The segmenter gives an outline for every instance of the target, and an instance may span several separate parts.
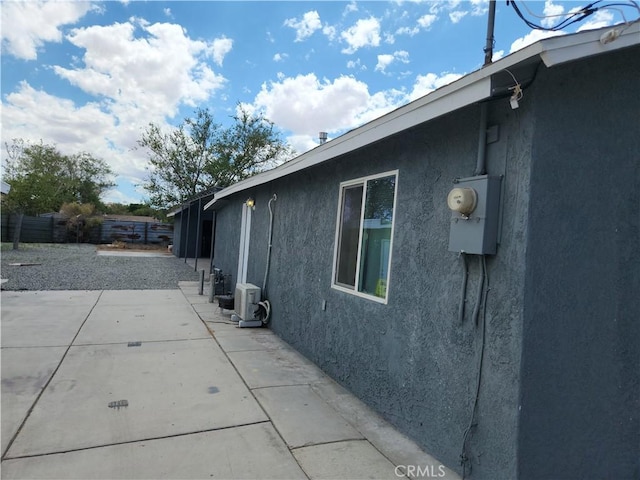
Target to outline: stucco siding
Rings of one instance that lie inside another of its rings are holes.
[[[640,50],[636,47],[605,56],[541,72],[533,93],[538,119],[534,140],[527,264],[522,381],[522,409],[519,472],[521,478],[637,478],[640,474],[638,451],[640,444],[639,328],[640,296],[640,272],[637,251],[640,244],[639,208],[640,204],[640,98],[637,91],[640,75]]]
[[[459,255],[448,251],[450,213],[445,202],[454,178],[470,176],[475,168],[480,107],[475,105],[352,154],[229,198],[229,204],[219,210],[218,223],[228,231],[217,233],[216,258],[237,258],[241,204],[250,193],[257,200],[252,220],[248,281],[261,286],[266,262],[268,223],[267,203],[273,192],[278,195],[274,204],[273,245],[267,295],[272,304],[271,328],[447,465],[458,470],[464,431],[468,425],[474,400],[481,332],[470,319],[476,300],[480,272],[477,257],[469,257],[469,280],[465,321],[460,324],[458,310],[462,280],[462,265]],[[488,172],[505,176],[502,238],[498,256],[487,260],[491,284],[486,310],[487,320],[485,355],[477,425],[468,447],[476,478],[495,478],[515,475],[518,384],[523,286],[530,130],[522,125],[528,121],[526,108],[517,117],[507,107],[491,105],[490,124],[500,124],[500,140],[488,146]],[[398,169],[396,215],[387,306],[330,288],[340,182]]]

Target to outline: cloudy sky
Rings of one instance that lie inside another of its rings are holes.
[[[331,139],[481,67],[484,57],[488,0],[360,2],[332,1],[196,1],[102,1],[1,1],[1,25],[2,159],[6,154],[4,144],[14,138],[56,145],[62,153],[88,152],[107,161],[116,174],[117,187],[105,195],[106,202],[135,203],[142,201],[146,192],[137,186],[146,178],[147,153],[136,145],[149,122],[171,128],[192,114],[197,107],[210,108],[218,122],[226,124],[240,102],[270,118],[299,154],[318,144],[318,132],[326,131]],[[558,33],[530,29],[503,0],[497,1],[495,60],[546,36],[609,25],[638,18],[638,9],[618,5],[630,2],[618,0],[613,8],[603,8],[584,20]],[[555,25],[583,2],[518,1],[527,18],[547,27]]]

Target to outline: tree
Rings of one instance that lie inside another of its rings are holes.
[[[170,133],[164,133],[158,125],[150,124],[137,143],[148,150],[150,164],[148,179],[143,186],[149,192],[151,206],[162,209],[185,202],[189,198],[214,187],[225,187],[254,174],[272,167],[291,156],[291,149],[280,137],[273,124],[260,115],[251,115],[240,105],[237,114],[232,117],[234,123],[226,129],[215,122],[211,113],[206,109],[197,109],[194,117],[185,119],[183,123]]]
[[[214,149],[213,145],[219,134],[220,126],[214,123],[212,117],[207,110],[197,110],[195,119],[187,119],[176,129],[169,133],[164,133],[158,125],[150,124],[138,142],[139,145],[148,149],[150,163],[148,181],[142,185],[150,194],[150,205],[160,208],[165,208],[169,205],[180,204],[200,191],[205,190],[211,186],[213,182],[204,168],[207,163],[212,161]]]
[[[107,203],[102,210],[104,214],[117,215],[125,215],[144,216],[153,217],[162,221],[166,221],[166,211],[153,208],[152,206],[147,203],[140,203],[142,204],[132,203],[127,205],[116,203]]]
[[[91,230],[103,223],[102,217],[97,214],[94,204],[72,202],[61,205],[60,213],[67,219],[67,234],[68,238],[73,238],[77,243],[86,241],[89,237]]]
[[[244,108],[240,107],[236,116],[232,117],[235,122],[231,127],[221,132],[220,140],[216,146],[217,161],[207,167],[207,172],[217,179],[216,186],[225,187],[256,174],[274,167],[282,161],[290,158],[293,153],[291,149],[280,139],[273,123],[267,120],[261,115],[256,116],[248,113]]]
[[[112,172],[105,162],[85,152],[72,155],[63,155],[54,146],[41,143],[27,146],[18,150],[15,146],[22,142],[15,139],[12,147],[7,144],[8,157],[6,161],[4,176],[7,182],[11,184],[11,189],[4,202],[5,207],[10,210],[30,215],[59,211],[63,204],[73,202],[101,205],[100,196],[103,192],[114,185],[109,178]]]

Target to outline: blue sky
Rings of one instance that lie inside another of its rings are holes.
[[[219,123],[227,123],[239,102],[273,121],[298,154],[317,145],[319,131],[326,131],[331,139],[481,67],[486,34],[488,0],[362,2],[330,1],[232,1],[163,1],[55,2],[3,0],[0,6],[2,17],[1,89],[2,93],[2,144],[16,138],[56,145],[64,154],[85,151],[106,160],[115,172],[118,186],[104,196],[106,202],[139,203],[147,194],[138,186],[146,177],[147,155],[136,144],[146,126],[153,122],[168,130],[201,107],[210,109]],[[557,33],[530,29],[503,0],[497,1],[494,59],[507,55],[541,38],[638,19],[639,9],[626,0],[617,1],[611,8],[602,8],[583,21]],[[518,1],[527,17],[545,26],[552,26],[586,2]]]

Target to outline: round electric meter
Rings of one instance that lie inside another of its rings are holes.
[[[448,206],[451,210],[466,216],[472,213],[475,209],[477,205],[477,195],[474,189],[470,188],[465,188],[455,187],[449,193],[447,199]]]

